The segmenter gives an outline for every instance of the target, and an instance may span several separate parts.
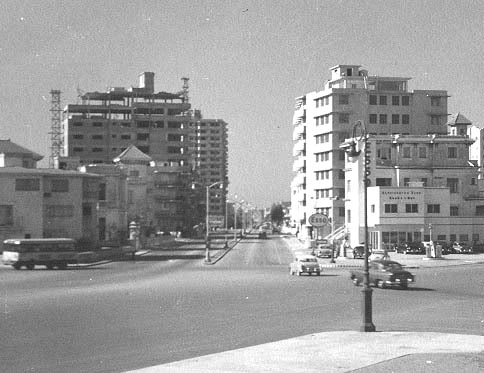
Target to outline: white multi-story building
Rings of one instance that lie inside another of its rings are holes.
[[[401,242],[424,241],[436,240],[445,241],[482,242],[484,238],[484,190],[478,180],[478,166],[469,160],[469,148],[473,141],[466,135],[398,135],[376,136],[369,135],[367,142],[367,152],[372,155],[367,157],[368,182],[367,195],[367,205],[369,241],[373,248],[389,248]],[[357,145],[361,152],[359,156],[352,158],[347,158],[345,171],[346,175],[346,195],[345,202],[347,231],[352,246],[364,241],[365,234],[364,207],[365,151],[362,138]]]
[[[308,217],[316,212],[327,215],[331,224],[323,228],[320,234],[327,234],[330,230],[342,227],[345,223],[345,152],[338,147],[346,139],[352,137],[352,129],[355,122],[361,120],[365,122],[368,132],[373,135],[390,135],[399,134],[426,135],[430,134],[447,135],[447,92],[443,90],[408,90],[408,77],[387,77],[371,76],[357,65],[338,65],[330,69],[332,78],[325,82],[321,91],[312,92],[297,98],[293,122],[293,154],[294,158],[293,169],[295,173],[291,185],[291,220],[303,237],[315,235],[307,221]],[[386,149],[379,149],[380,155],[384,157]]]

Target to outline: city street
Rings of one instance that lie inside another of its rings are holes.
[[[134,262],[115,262],[88,268],[73,268],[63,271],[50,271],[42,269],[16,271],[6,266],[0,266],[0,285],[2,312],[0,331],[2,346],[0,357],[4,372],[34,371],[41,372],[119,372],[323,331],[358,330],[361,323],[361,287],[354,287],[345,268],[324,269],[321,277],[289,276],[289,264],[292,259],[292,252],[287,239],[275,235],[264,241],[250,235],[233,248],[224,258],[214,265],[204,265],[201,259],[163,261],[141,260]],[[450,267],[411,269],[418,281],[409,291],[375,289],[373,293],[373,321],[378,331],[429,331],[484,335],[484,315],[482,311],[484,278],[484,265],[467,265]]]

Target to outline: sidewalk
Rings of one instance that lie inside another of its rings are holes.
[[[189,372],[217,373],[266,372],[299,372],[303,373],[320,372],[359,372],[363,373],[388,372],[433,372],[437,373],[472,372],[484,372],[484,336],[434,333],[386,332],[365,333],[353,331],[333,332],[313,334],[299,337],[180,361],[133,371],[137,373]]]

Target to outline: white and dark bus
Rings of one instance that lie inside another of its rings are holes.
[[[76,240],[68,238],[40,238],[36,239],[8,239],[3,242],[3,251],[2,260],[4,264],[11,265],[18,270],[24,266],[30,270],[34,269],[36,265],[42,265],[49,269],[65,269],[68,264],[76,264],[78,261],[78,253],[76,249]]]

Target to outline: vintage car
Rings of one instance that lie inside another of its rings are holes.
[[[319,262],[314,256],[310,255],[297,256],[294,261],[290,265],[290,275],[296,275],[300,276],[304,273],[310,275],[315,274],[319,276],[321,272],[321,268]]]
[[[396,246],[395,250],[397,253],[410,254],[425,254],[426,252],[425,245],[421,242],[404,242],[406,243],[401,243]]]
[[[374,260],[369,263],[369,284],[381,288],[398,286],[402,289],[407,289],[409,284],[413,284],[415,281],[415,277],[409,272],[403,269],[402,265],[397,262],[389,260]],[[355,269],[350,272],[350,277],[354,284],[357,286],[363,283],[364,275],[364,269]]]
[[[452,246],[453,252],[459,254],[469,254],[473,252],[472,247],[465,243],[454,242]]]
[[[317,244],[316,252],[316,256],[321,258],[326,257],[331,258],[333,254],[333,248],[331,243],[324,239],[325,240],[320,240]]]
[[[365,256],[365,247],[362,245],[358,245],[354,247],[352,251],[353,253],[353,257],[354,259],[359,258],[364,258]]]

